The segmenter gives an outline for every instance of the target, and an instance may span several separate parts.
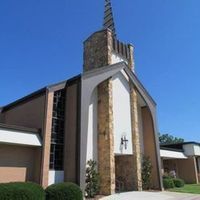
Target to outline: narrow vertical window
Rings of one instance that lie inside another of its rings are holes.
[[[52,128],[51,142],[50,159],[50,169],[55,170],[63,170],[64,166],[63,167],[63,162],[64,140],[64,125],[65,105],[65,90],[59,90],[54,93],[54,102],[53,109]]]

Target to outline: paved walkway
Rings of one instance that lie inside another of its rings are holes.
[[[129,192],[125,193],[116,194],[106,197],[102,198],[101,200],[200,200],[200,195],[195,195],[179,193],[167,192]]]

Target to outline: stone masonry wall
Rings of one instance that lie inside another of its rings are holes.
[[[107,29],[95,33],[90,36],[84,43],[84,64],[83,68],[84,72],[87,71],[102,67],[111,64],[112,43],[112,32]]]
[[[142,179],[141,172],[142,174],[141,155],[141,150],[140,139],[139,130],[138,107],[138,103],[136,90],[132,84],[130,84],[130,95],[131,107],[131,111],[132,135],[133,153],[133,160],[134,166],[133,164],[134,182],[134,189],[140,191],[142,190]]]
[[[98,86],[98,140],[98,168],[100,176],[100,194],[109,195],[109,194],[113,194],[115,191],[115,170],[114,149],[114,145],[113,124],[113,118],[112,97],[112,83],[110,78],[102,83]]]

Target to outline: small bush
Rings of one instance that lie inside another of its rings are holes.
[[[45,200],[45,193],[43,189],[40,185],[34,183],[26,182],[28,183],[17,182],[15,183],[10,183],[0,184],[0,200]]]
[[[44,190],[46,191],[46,200],[81,200],[83,199],[82,192],[78,185],[71,183],[60,183],[58,184],[54,184],[46,188],[48,189]]]
[[[86,177],[85,182],[86,183],[85,194],[86,197],[91,198],[95,197],[95,195],[97,195],[99,191],[100,180],[99,179],[99,175],[97,171],[97,163],[95,161],[91,160],[90,159],[87,163],[86,173]]]
[[[168,189],[176,187],[175,186],[173,180],[174,179],[168,178],[164,178],[163,181],[163,185],[165,189]]]
[[[170,179],[171,178],[166,172],[163,176],[163,179]]]
[[[179,188],[184,186],[185,184],[183,180],[181,179],[173,179],[173,180],[175,187],[178,187]]]
[[[152,165],[151,161],[149,157],[144,156],[143,158],[142,167],[142,181],[143,189],[147,190],[150,189],[151,185],[152,169]]]

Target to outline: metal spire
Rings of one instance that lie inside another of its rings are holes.
[[[114,19],[112,9],[111,0],[105,0],[105,5],[104,16],[104,20],[103,25],[104,29],[107,29],[108,28],[113,32],[113,36],[116,37],[116,33]]]

